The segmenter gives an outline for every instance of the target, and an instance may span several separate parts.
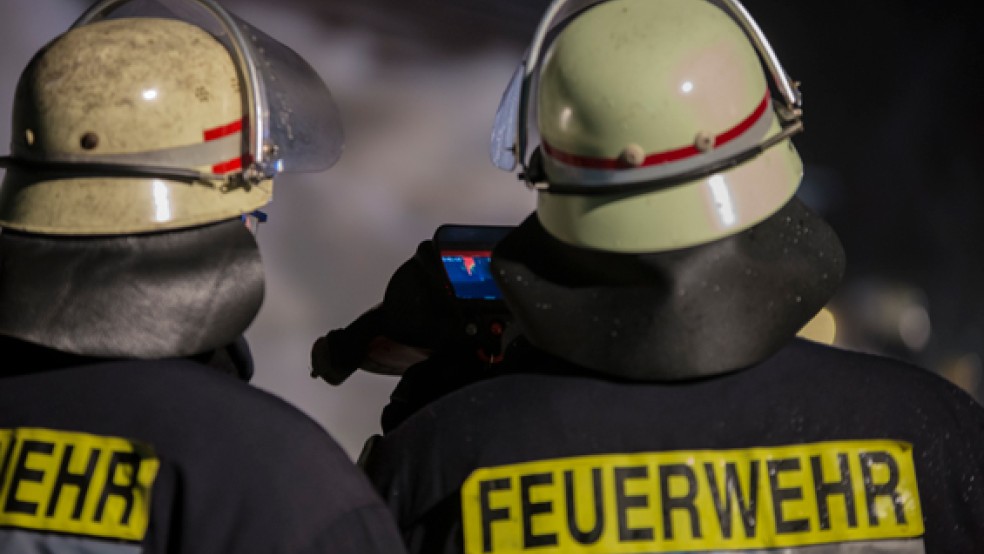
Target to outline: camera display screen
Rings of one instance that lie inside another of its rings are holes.
[[[441,258],[446,272],[456,297],[463,299],[475,299],[496,300],[501,298],[501,294],[492,276],[490,265],[491,251],[487,250],[461,250],[455,251],[441,251]]]

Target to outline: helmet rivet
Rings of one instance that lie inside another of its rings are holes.
[[[622,150],[621,159],[627,164],[634,167],[639,167],[645,162],[645,152],[641,146],[637,144],[629,144]]]
[[[30,129],[25,129],[25,139],[28,146],[33,146],[35,142],[35,136],[34,132]]]
[[[81,147],[86,150],[91,150],[97,147],[99,140],[98,135],[92,132],[88,132],[81,136],[80,143]]]
[[[714,148],[714,138],[702,132],[700,132],[696,135],[694,144],[697,149],[702,152],[708,152]]]

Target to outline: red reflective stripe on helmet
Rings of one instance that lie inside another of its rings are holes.
[[[751,115],[731,129],[715,137],[714,145],[717,147],[731,141],[747,131],[764,115],[768,106],[768,90],[765,96],[759,105]]]
[[[243,123],[243,118],[232,123],[204,130],[204,141],[207,142],[229,136],[242,131]],[[227,173],[232,171],[241,170],[244,165],[243,157],[241,156],[230,160],[216,164],[212,166],[212,172],[218,174]]]
[[[242,131],[243,120],[241,119],[234,122],[224,125],[204,130],[204,141],[208,142]]]
[[[652,166],[681,160],[703,153],[697,147],[693,145],[647,155],[641,165],[633,165],[620,158],[601,158],[581,156],[562,151],[544,141],[542,143],[544,151],[553,158],[568,165],[589,169],[625,169]],[[761,102],[749,116],[732,128],[714,137],[714,146],[719,147],[737,138],[754,126],[765,113],[768,107],[768,91]]]
[[[231,160],[213,165],[212,170],[213,173],[220,174],[242,169],[243,165],[242,158],[236,158]]]
[[[545,141],[547,140],[542,140],[542,147],[546,154],[559,161],[568,165],[585,168],[594,169],[618,169],[632,166],[619,159],[585,157],[567,153],[557,149]]]

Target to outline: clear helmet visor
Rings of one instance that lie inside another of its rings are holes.
[[[610,0],[553,0],[545,12],[534,34],[532,42],[503,95],[493,124],[490,153],[493,162],[498,168],[512,172],[519,163],[524,172],[528,172],[527,150],[536,126],[531,127],[530,122],[535,120],[535,102],[530,101],[535,95],[537,73],[547,47],[560,30],[576,15],[592,7]],[[785,120],[792,121],[799,118],[802,101],[798,88],[785,72],[767,39],[751,16],[738,0],[707,0],[726,12],[740,25],[751,41],[772,77],[776,89],[783,101],[779,108],[781,117]]]
[[[490,156],[495,166],[506,171],[514,171],[518,162],[526,169],[526,153],[529,140],[529,123],[533,118],[530,112],[530,101],[535,83],[534,77],[549,35],[574,15],[594,5],[602,3],[607,0],[554,0],[547,9],[534,34],[533,41],[513,75],[503,95],[494,120],[491,141]]]
[[[107,19],[146,17],[176,19],[198,26],[216,38],[229,52],[238,69],[244,90],[244,159],[252,162],[243,170],[253,180],[270,178],[281,172],[301,172],[320,171],[331,167],[339,158],[343,149],[344,139],[339,112],[325,83],[314,69],[296,52],[225,10],[212,0],[101,0],[80,17],[72,28]]]
[[[524,67],[522,63],[515,71],[503,95],[494,120],[491,138],[490,155],[494,165],[503,170],[512,172],[517,166],[517,157],[522,157],[525,153],[520,153],[518,148],[519,132],[519,111],[521,103],[520,97],[524,76]]]

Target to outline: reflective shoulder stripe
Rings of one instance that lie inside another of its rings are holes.
[[[140,545],[131,543],[110,542],[100,539],[49,534],[28,531],[0,529],[0,552],[23,554],[49,554],[53,552],[60,554],[141,554],[143,550]]]

